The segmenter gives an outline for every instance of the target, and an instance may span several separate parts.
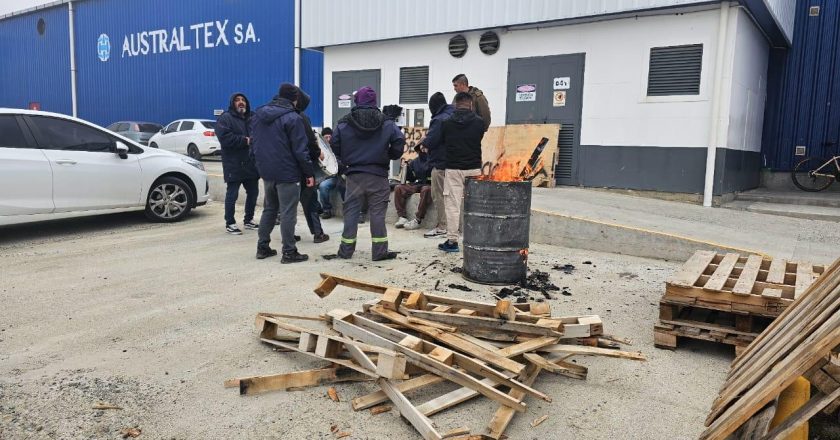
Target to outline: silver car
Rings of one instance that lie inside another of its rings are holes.
[[[108,126],[107,129],[133,140],[144,145],[148,145],[150,138],[162,129],[161,125],[156,123],[133,121],[119,121]]]

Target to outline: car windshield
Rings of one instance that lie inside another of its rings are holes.
[[[200,121],[202,125],[206,128],[211,129],[215,129],[215,125],[217,123],[214,121]]]
[[[140,123],[142,124],[138,124],[139,130],[138,129],[139,132],[150,133],[154,133],[160,131],[162,127],[161,125],[150,123]]]

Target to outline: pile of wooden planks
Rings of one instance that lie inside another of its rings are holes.
[[[735,361],[706,422],[707,428],[700,439],[724,439],[732,435],[737,439],[784,439],[790,433],[820,411],[835,412],[840,404],[840,335],[840,260],[837,260],[744,351]],[[781,392],[801,376],[806,377],[817,390],[808,402],[773,429],[768,428],[775,411],[774,402]]]
[[[547,303],[514,304],[504,299],[492,304],[429,294],[411,290],[365,282],[335,275],[321,274],[322,280],[315,291],[322,299],[340,285],[378,294],[377,298],[364,304],[363,310],[355,313],[336,309],[318,317],[305,318],[274,313],[258,313],[257,320],[261,341],[285,352],[294,352],[326,361],[324,368],[275,375],[240,378],[227,381],[225,386],[238,386],[242,395],[275,390],[288,390],[346,381],[372,381],[379,390],[352,400],[353,410],[371,409],[374,414],[388,411],[378,409],[389,401],[424,439],[434,439],[470,436],[472,426],[443,431],[428,417],[474,398],[483,396],[499,403],[482,436],[500,439],[516,413],[528,411],[527,396],[551,402],[551,398],[533,386],[541,372],[546,372],[578,380],[587,379],[587,368],[571,361],[574,356],[600,356],[641,361],[646,358],[640,353],[617,350],[619,344],[630,341],[604,335],[603,323],[597,315],[553,317]],[[434,391],[433,386],[444,381],[453,382],[461,387],[420,404],[412,403],[405,395],[418,390]],[[293,319],[319,323],[318,328],[289,323]],[[534,427],[546,419],[542,416],[533,422]]]
[[[737,253],[718,254],[712,251],[697,251],[666,283],[666,291],[660,302],[660,318],[654,329],[656,347],[673,349],[677,347],[678,338],[683,337],[719,342],[734,345],[738,354],[764,329],[799,297],[822,275],[826,268],[806,263],[789,262],[783,259],[766,259],[759,255],[741,255]]]

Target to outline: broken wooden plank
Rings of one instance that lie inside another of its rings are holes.
[[[631,352],[576,345],[557,344],[543,347],[537,350],[538,352],[557,353],[562,353],[572,355],[595,356],[600,356],[625,359],[641,361],[646,361],[646,357],[640,352]]]
[[[392,402],[403,417],[407,419],[423,438],[427,440],[439,440],[444,438],[439,432],[438,434],[436,427],[431,420],[418,411],[404,395],[394,386],[384,379],[378,379],[378,384]]]
[[[249,395],[272,391],[316,386],[330,383],[371,380],[371,377],[346,367],[331,367],[327,368],[299,371],[279,374],[247,377],[236,379],[241,395]]]
[[[516,413],[509,408],[501,405],[497,410],[490,422],[487,430],[491,438],[499,440]],[[527,384],[532,385],[541,371],[540,367],[530,364],[521,377],[522,382]],[[524,394],[516,390],[512,390],[508,393],[510,397],[519,400],[524,399]]]
[[[385,292],[381,301],[382,306],[388,309],[396,311],[398,310],[402,302],[403,298],[403,292],[398,289],[394,288],[388,288]]]
[[[426,374],[398,383],[397,387],[401,393],[406,393],[440,383],[446,380],[434,374]],[[388,400],[387,395],[381,390],[353,399],[351,403],[354,410],[363,410],[380,404]]]
[[[516,310],[513,304],[510,300],[498,300],[494,308],[493,313],[493,318],[503,319],[509,321],[514,321],[516,316]]]
[[[479,328],[484,329],[535,335],[562,337],[564,333],[545,326],[523,322],[510,321],[501,319],[476,316],[466,316],[455,314],[415,310],[404,310],[404,312],[414,316],[429,320],[435,321],[465,329]],[[554,320],[559,326],[563,326],[562,322]],[[544,318],[538,321],[546,321]]]

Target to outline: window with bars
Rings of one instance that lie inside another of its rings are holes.
[[[700,90],[703,50],[703,44],[686,45],[652,48],[650,54],[649,69],[647,91],[647,96],[700,95]]]
[[[429,66],[418,66],[416,67],[406,67],[400,68],[400,96],[399,100],[400,104],[426,104],[429,94]]]

